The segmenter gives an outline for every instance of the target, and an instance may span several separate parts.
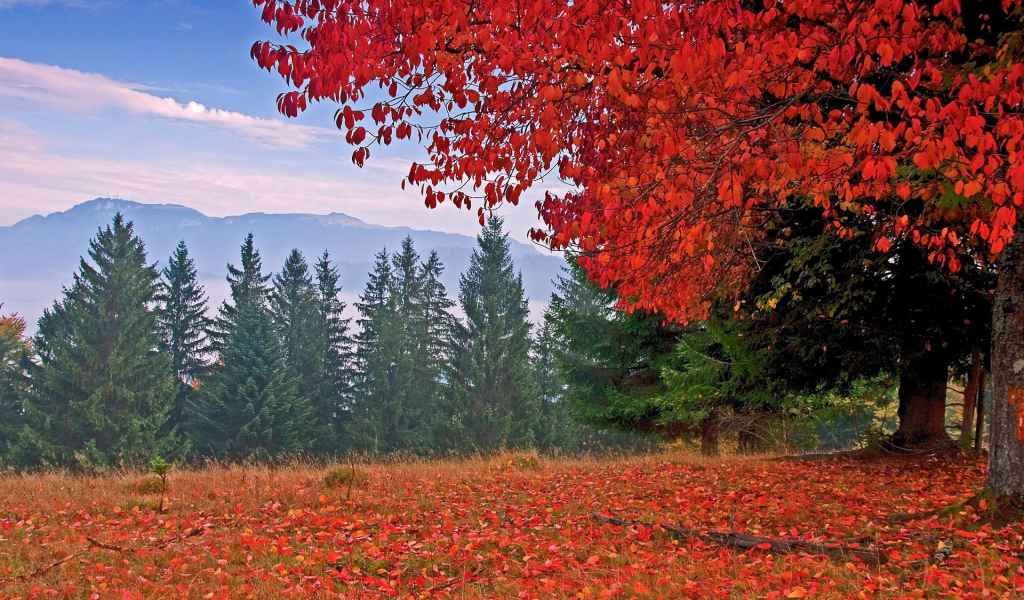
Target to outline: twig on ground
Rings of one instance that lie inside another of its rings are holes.
[[[120,546],[99,541],[91,537],[86,537],[87,546],[67,556],[50,563],[29,573],[8,579],[7,581],[14,580],[26,581],[41,576],[49,571],[83,555],[90,550],[98,548],[121,553],[131,553],[143,550],[163,549],[172,544],[193,537],[200,535],[206,531],[202,528],[195,528],[186,532],[158,543],[139,547]]]
[[[733,532],[703,531],[647,522],[624,520],[595,513],[590,516],[596,520],[616,526],[642,526],[648,528],[659,527],[677,536],[700,539],[726,547],[748,550],[755,548],[781,554],[805,553],[847,559],[853,558],[872,565],[879,565],[888,562],[888,557],[881,551],[875,548],[831,545],[799,540],[786,540]]]

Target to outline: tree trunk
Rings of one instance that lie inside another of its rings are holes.
[[[974,344],[972,348],[972,360],[967,383],[963,393],[963,408],[960,441],[961,446],[964,451],[970,450],[974,431],[974,420],[977,399],[980,387],[979,386],[982,376],[983,364],[981,348]]]
[[[1012,240],[1004,249],[999,261],[999,274],[993,312],[992,355],[992,423],[986,487],[998,497],[1024,494],[1024,218],[1019,218]],[[1018,210],[1018,216],[1024,216],[1024,212]]]
[[[738,430],[738,450],[740,454],[748,455],[756,452],[757,430],[757,423],[753,418],[749,418],[747,422]]]
[[[985,403],[987,392],[986,372],[982,371],[980,378],[977,400],[976,415],[976,426],[974,436],[974,450],[978,453],[982,452],[984,430],[985,414]]]
[[[707,457],[715,457],[719,455],[719,441],[721,430],[721,420],[716,410],[712,412],[700,422],[700,427],[701,455]]]
[[[900,376],[899,388],[898,429],[886,443],[890,450],[900,451],[935,450],[951,443],[945,428],[946,395],[950,360],[947,350],[936,345],[908,362]]]

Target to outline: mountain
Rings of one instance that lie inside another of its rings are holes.
[[[166,204],[145,204],[117,199],[99,198],[47,216],[34,216],[7,227],[0,227],[0,298],[4,314],[17,312],[33,323],[71,280],[90,239],[119,212],[134,223],[137,232],[145,242],[150,260],[163,263],[180,240],[185,240],[214,308],[227,296],[225,277],[227,263],[237,264],[239,247],[247,233],[252,232],[266,271],[278,271],[292,248],[299,248],[311,264],[326,248],[339,268],[346,301],[351,304],[363,287],[375,254],[383,248],[398,250],[401,240],[410,235],[423,258],[432,250],[437,250],[445,266],[443,281],[451,295],[457,295],[459,275],[468,266],[470,254],[476,243],[475,237],[402,227],[383,227],[338,212],[327,215],[251,213],[237,216],[211,217],[185,206]],[[522,270],[526,291],[537,314],[552,292],[552,281],[559,273],[563,258],[539,252],[535,247],[512,240],[512,251],[518,268]]]

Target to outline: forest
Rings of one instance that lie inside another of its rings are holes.
[[[907,247],[900,265],[881,264],[868,271],[872,250],[809,229],[799,251],[773,259],[748,298],[764,310],[741,320],[728,305],[689,325],[670,324],[662,315],[616,309],[614,292],[595,285],[571,255],[540,323],[533,325],[500,216],[488,219],[454,302],[439,279],[443,267],[435,251],[423,259],[408,237],[396,252],[381,250],[351,319],[341,299],[336,267],[326,252],[312,265],[295,249],[278,272],[266,274],[251,233],[241,244],[238,266],[228,265],[231,300],[211,311],[184,241],[160,269],[150,261],[131,223],[119,215],[93,239],[72,284],[39,321],[37,334],[29,340],[23,320],[4,316],[2,354],[3,462],[12,467],[94,469],[145,464],[154,459],[276,459],[302,454],[334,459],[349,454],[438,456],[520,449],[563,453],[639,451],[674,441],[717,456],[722,438],[739,453],[865,449],[895,452],[940,452],[960,445],[965,451],[983,448],[991,302],[983,289],[992,285],[988,273],[931,278],[904,264],[924,259]],[[801,299],[780,305],[771,295],[810,262],[825,268],[814,286],[805,284]],[[942,348],[943,364],[922,349],[930,343]],[[919,383],[925,364],[935,381]]]

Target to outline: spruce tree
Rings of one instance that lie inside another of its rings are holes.
[[[402,242],[400,251],[392,256],[397,312],[400,341],[394,359],[394,381],[396,396],[402,398],[401,410],[404,415],[400,422],[404,430],[397,433],[402,445],[397,449],[408,450],[420,450],[428,443],[428,432],[423,421],[430,407],[432,388],[429,373],[429,363],[423,292],[423,281],[419,254],[415,250],[412,238],[407,236]]]
[[[221,351],[229,330],[236,317],[236,311],[242,306],[249,302],[265,303],[269,288],[267,284],[271,276],[262,274],[262,260],[258,251],[255,247],[253,234],[250,232],[244,240],[241,250],[241,267],[237,268],[231,264],[227,265],[228,273],[227,277],[232,303],[225,301],[220,307],[218,317],[213,320],[209,334],[211,350]]]
[[[220,356],[200,390],[190,418],[190,430],[196,451],[234,457],[257,456],[276,456],[282,453],[306,449],[316,443],[310,401],[299,392],[300,378],[287,364],[279,333],[273,322],[268,305],[267,277],[262,274],[261,260],[250,233],[241,247],[242,265],[240,269],[229,265],[228,281],[231,287],[233,304],[224,303],[217,321]]]
[[[435,250],[420,267],[420,306],[419,321],[414,324],[413,331],[417,346],[417,357],[414,367],[414,387],[419,396],[418,403],[423,413],[420,421],[424,430],[422,435],[425,447],[429,449],[442,448],[446,446],[445,440],[437,439],[435,424],[442,406],[444,389],[444,372],[452,358],[453,339],[458,329],[458,321],[451,312],[454,305],[440,279],[444,268]]]
[[[530,365],[530,326],[528,304],[524,292],[521,273],[515,271],[507,234],[503,232],[503,220],[492,215],[478,238],[478,248],[474,250],[469,268],[460,279],[460,301],[465,317],[465,324],[456,335],[445,410],[440,410],[442,430],[448,429],[451,438],[460,448],[486,450],[504,447],[529,447],[535,444],[534,430],[540,416],[540,404],[531,386]]]
[[[305,258],[297,249],[293,249],[286,261],[281,272],[273,277],[273,288],[270,295],[270,309],[273,321],[280,335],[286,363],[299,378],[298,394],[308,400],[313,410],[313,431],[309,433],[318,440],[317,450],[327,451],[335,447],[333,426],[334,412],[331,399],[322,398],[323,388],[327,329],[321,319],[318,293]]]
[[[83,258],[70,288],[65,288],[64,295],[40,320],[36,343],[42,363],[25,406],[27,423],[18,439],[16,453],[22,464],[60,465],[89,468],[115,464],[120,460],[137,461],[164,450],[157,435],[165,423],[176,392],[174,373],[166,353],[159,352],[161,337],[154,303],[160,286],[158,270],[148,263],[143,242],[134,234],[133,225],[117,213],[111,225],[101,229],[89,245],[89,261]]]
[[[337,269],[331,263],[329,255],[326,250],[315,265],[316,297],[322,332],[320,339],[323,365],[319,405],[314,407],[321,422],[328,420],[333,424],[334,450],[340,450],[345,446],[344,431],[350,416],[354,374],[352,366],[353,360],[352,341],[349,334],[349,320],[343,316],[347,305],[340,299],[341,288]]]
[[[163,335],[165,350],[168,354],[178,379],[178,390],[165,427],[172,430],[184,426],[186,411],[195,391],[194,387],[205,372],[208,366],[209,343],[206,333],[210,325],[207,315],[207,300],[204,290],[197,280],[197,273],[194,261],[189,255],[185,243],[181,240],[161,272],[163,277],[162,288],[159,298],[161,308],[158,318]]]
[[[531,371],[533,388],[540,402],[540,420],[535,431],[537,447],[549,449],[576,450],[582,441],[582,427],[571,420],[564,396],[564,385],[556,367],[556,353],[559,342],[552,323],[546,322],[540,326],[531,351]]]
[[[564,395],[573,415],[582,422],[600,428],[611,428],[642,433],[658,433],[672,438],[685,431],[686,425],[668,420],[668,410],[653,401],[667,392],[662,377],[663,368],[670,366],[680,331],[664,324],[663,316],[639,311],[627,312],[615,309],[616,293],[615,289],[602,289],[590,281],[585,270],[570,255],[565,275],[558,278],[544,320],[551,324],[559,341],[555,355],[556,368],[566,385]]]
[[[376,255],[374,268],[357,305],[360,315],[358,323],[362,329],[356,337],[356,359],[357,377],[349,431],[354,447],[364,451],[379,452],[409,448],[410,416],[407,412],[405,394],[409,388],[401,384],[404,377],[400,371],[401,355],[405,347],[405,330],[401,320],[398,286],[390,257],[385,249]]]

